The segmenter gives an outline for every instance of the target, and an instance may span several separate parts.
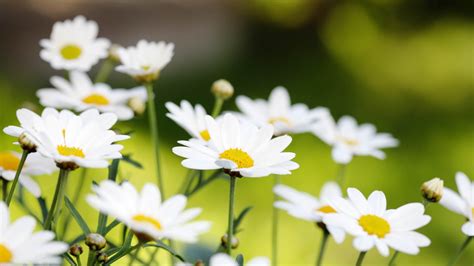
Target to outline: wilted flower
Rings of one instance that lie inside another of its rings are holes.
[[[67,20],[63,22],[57,22],[54,24],[50,39],[41,39],[40,44],[43,48],[40,53],[40,57],[51,64],[54,69],[76,70],[87,71],[101,59],[107,57],[108,54],[107,50],[111,43],[106,38],[97,38],[98,30],[98,24],[94,21],[88,21],[82,16],[77,16],[72,20]]]
[[[194,138],[206,142],[210,140],[210,136],[206,126],[205,118],[207,115],[206,111],[202,105],[198,104],[194,107],[186,100],[182,100],[179,106],[171,102],[167,102],[165,105],[169,112],[166,115],[184,129]]]
[[[444,183],[440,178],[434,178],[422,184],[421,189],[422,196],[428,201],[431,202],[435,202],[435,203],[440,201],[443,195],[443,191]]]
[[[212,84],[211,91],[215,96],[216,97],[225,100],[229,99],[234,93],[234,89],[231,83],[228,81],[224,79],[219,79]]]

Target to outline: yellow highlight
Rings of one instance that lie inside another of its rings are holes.
[[[249,168],[253,166],[254,162],[252,158],[251,158],[249,154],[239,148],[232,148],[227,150],[220,154],[220,158],[222,159],[226,159],[232,161],[237,164],[238,168]]]
[[[87,104],[100,105],[107,105],[110,103],[108,99],[102,95],[100,94],[94,93],[82,99],[83,102]]]
[[[287,118],[283,117],[273,117],[275,118],[270,118],[268,121],[268,123],[274,125],[279,122],[282,123],[286,124],[288,127],[289,125],[290,127],[291,123]]]
[[[200,136],[206,141],[209,141],[210,139],[210,135],[208,130],[204,130],[200,132]]]
[[[82,53],[82,49],[78,46],[73,44],[68,44],[70,45],[66,45],[61,48],[60,53],[63,58],[67,60],[74,60],[78,58],[79,58]]]
[[[75,147],[70,147],[63,145],[58,145],[57,148],[58,153],[64,156],[74,156],[82,158],[86,157],[85,156],[85,155],[82,150],[82,149]]]
[[[8,263],[12,261],[13,256],[11,252],[8,248],[1,244],[0,245],[0,263]]]
[[[323,206],[318,209],[317,210],[317,211],[325,213],[336,213],[336,210],[330,206],[329,205],[325,205]]]
[[[0,152],[0,167],[6,170],[16,171],[18,167],[20,160],[19,158],[12,153],[10,152]]]
[[[134,221],[142,223],[147,223],[153,225],[157,230],[161,230],[162,228],[161,223],[157,220],[149,216],[147,216],[139,214],[140,215],[135,215],[133,218]]]
[[[363,229],[365,231],[370,235],[375,235],[379,237],[379,238],[383,238],[384,236],[390,232],[390,224],[384,219],[375,215],[364,215],[359,218],[359,224]]]

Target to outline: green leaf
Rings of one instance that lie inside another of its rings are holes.
[[[156,243],[148,243],[142,246],[145,247],[155,247],[164,249],[174,256],[175,257],[179,259],[180,261],[185,262],[186,262],[186,260],[169,246],[165,244],[161,241],[156,241]]]
[[[73,258],[67,253],[66,252],[63,256],[66,261],[71,265],[73,266],[77,266],[77,265]]]
[[[123,155],[123,158],[122,156],[121,160],[130,164],[133,166],[137,167],[135,168],[143,169],[143,167],[141,163],[133,159],[132,158],[132,154],[126,154],[128,155]]]
[[[245,217],[253,207],[254,206],[249,206],[247,207],[241,211],[241,212],[234,221],[234,231],[237,232],[239,231],[238,228],[241,223]]]
[[[117,174],[118,172],[118,168],[120,160],[121,159],[113,159],[111,163],[108,168],[109,170],[108,175],[108,179],[114,181],[116,181]]]
[[[85,221],[74,206],[68,197],[65,197],[65,204],[66,206],[69,210],[71,214],[81,228],[84,234],[88,234],[92,232],[91,231],[87,225]]]
[[[39,197],[38,199],[37,197],[37,200],[41,210],[41,212],[43,223],[45,222],[48,212],[48,210],[45,199],[43,197]]]
[[[244,264],[244,258],[242,254],[238,254],[236,258],[236,260],[239,266],[243,266]]]
[[[117,219],[113,221],[105,228],[104,232],[104,236],[106,235],[114,228],[118,225],[120,224],[120,220],[119,222]]]

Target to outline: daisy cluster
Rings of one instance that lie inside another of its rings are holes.
[[[355,187],[344,188],[344,169],[355,157],[366,156],[385,160],[384,148],[398,147],[399,142],[390,133],[379,133],[374,125],[367,123],[359,124],[352,116],[342,116],[337,122],[327,107],[310,107],[303,103],[292,103],[288,90],[281,86],[274,88],[266,99],[255,99],[242,95],[236,97],[235,102],[238,110],[223,110],[224,103],[234,96],[234,88],[230,82],[222,79],[215,81],[210,88],[216,102],[211,113],[200,103],[193,104],[186,100],[166,103],[167,115],[190,136],[178,141],[172,152],[183,159],[181,164],[189,173],[179,191],[171,196],[165,197],[158,148],[158,128],[153,85],[174,56],[174,43],[141,41],[135,45],[125,48],[99,36],[98,24],[80,15],[73,19],[55,23],[49,39],[40,40],[40,57],[55,70],[66,71],[50,78],[50,87],[37,89],[40,104],[45,107],[40,114],[24,108],[17,110],[18,125],[4,127],[3,132],[17,139],[14,143],[23,151],[0,151],[0,176],[3,186],[3,199],[0,203],[0,265],[29,264],[60,264],[81,265],[84,243],[88,248],[87,265],[109,265],[130,258],[130,263],[152,264],[157,261],[156,251],[161,248],[180,261],[177,265],[203,265],[202,259],[212,266],[244,264],[244,256],[232,257],[232,250],[240,246],[236,234],[241,232],[241,222],[250,209],[236,215],[234,209],[237,180],[268,177],[276,179],[273,191],[261,192],[274,197],[273,211],[282,210],[294,217],[316,224],[323,236],[316,264],[321,265],[326,241],[331,236],[338,245],[351,236],[353,246],[360,254],[358,264],[362,262],[366,252],[374,248],[383,256],[389,256],[391,249],[395,250],[391,262],[401,253],[415,255],[431,244],[430,239],[418,231],[432,220],[425,212],[427,203],[438,203],[467,219],[460,229],[468,238],[461,252],[474,235],[474,183],[462,172],[455,174],[458,193],[443,186],[443,180],[436,178],[424,183],[421,188],[423,203],[411,202],[396,208],[389,207],[386,194],[377,190],[366,196]],[[205,211],[200,207],[186,208],[189,198],[218,178],[229,180],[228,228],[218,243],[216,254],[191,262],[174,248],[173,242],[195,243],[212,228],[212,221],[196,219]],[[330,146],[332,159],[342,169],[338,177],[323,184],[319,198],[283,184],[278,176],[290,175],[301,166],[295,160],[296,154],[288,150],[295,134],[310,134]],[[120,122],[134,119],[147,111],[149,118],[151,142],[154,149],[158,184],[147,183],[139,190],[133,184],[138,178],[127,180],[118,174],[121,160],[140,167],[129,155],[124,155],[122,142],[130,138],[130,134],[120,134]],[[90,221],[76,208],[81,200],[80,191],[90,175],[89,168],[109,169],[108,176],[101,179],[94,176],[90,193],[84,198],[91,209],[98,211],[97,230],[92,230]],[[278,253],[278,215],[272,219],[272,258],[260,257],[245,261],[245,265],[277,265]],[[113,69],[134,78],[138,86],[130,88],[117,88],[106,82]],[[68,175],[79,168],[83,169],[75,195],[68,195]],[[41,191],[42,184],[53,187],[56,183],[44,176],[39,182],[35,177],[51,175],[59,171],[54,196]],[[28,211],[28,215],[13,221],[10,216],[12,203]],[[41,215],[32,209],[22,188],[26,189],[41,205]],[[71,218],[80,226],[82,232],[71,239],[68,228]],[[123,237],[120,243],[108,234],[122,226]],[[155,249],[147,263],[139,252],[142,248]],[[93,67],[101,62],[96,75],[92,79]],[[34,232],[37,225],[42,229]]]

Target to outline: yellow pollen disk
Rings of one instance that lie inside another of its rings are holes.
[[[208,130],[204,130],[200,132],[200,136],[206,141],[209,141],[210,139],[210,135]]]
[[[100,94],[96,93],[93,93],[88,96],[82,99],[83,102],[87,104],[100,105],[105,106],[103,105],[107,105],[110,103],[108,99],[104,96]]]
[[[292,125],[291,124],[291,123],[287,118],[283,117],[273,117],[268,120],[268,123],[274,125],[279,122],[282,123],[286,124],[288,126]]]
[[[11,252],[8,248],[1,244],[0,245],[0,263],[7,263],[11,262],[13,258],[13,254]]]
[[[140,215],[135,215],[132,219],[137,222],[141,223],[145,223],[150,224],[156,228],[154,229],[161,230],[162,228],[161,223],[157,220],[149,216],[138,214]]]
[[[329,205],[325,205],[317,209],[317,211],[325,213],[336,213],[336,210],[330,206]]]
[[[12,153],[10,152],[0,152],[0,168],[2,168],[5,170],[7,170],[16,171],[18,167],[20,160],[19,158]]]
[[[370,235],[375,235],[380,238],[382,238],[387,234],[390,232],[390,224],[384,219],[378,216],[368,214],[370,215],[364,215],[360,217],[358,221],[360,226],[362,227],[364,231],[368,233]]]
[[[69,44],[64,46],[63,46],[60,51],[61,56],[65,59],[68,60],[74,60],[78,58],[79,58],[82,53],[82,49],[78,46],[73,44]]]
[[[58,153],[64,156],[74,156],[82,158],[86,157],[85,156],[82,149],[75,147],[71,147],[64,145],[58,145],[57,148]]]
[[[143,65],[145,66],[141,66],[142,70],[147,71],[152,67],[149,65]]]
[[[222,159],[226,159],[232,161],[237,164],[238,168],[249,168],[254,166],[254,162],[253,160],[248,153],[239,148],[231,148],[221,153],[219,157]]]

